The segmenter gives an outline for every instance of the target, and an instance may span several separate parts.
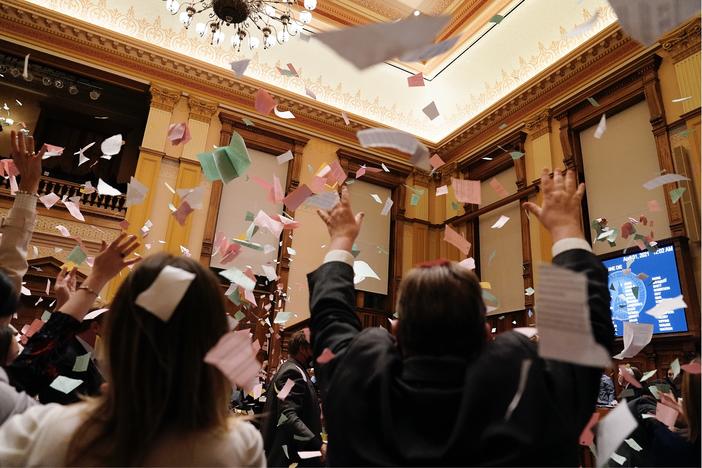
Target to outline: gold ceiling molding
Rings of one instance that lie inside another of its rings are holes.
[[[264,116],[256,112],[253,107],[256,92],[262,87],[270,89],[267,85],[246,77],[237,78],[218,66],[202,62],[195,63],[180,54],[144,42],[67,16],[39,6],[18,0],[5,0],[0,6],[0,35],[15,41],[19,40],[94,66],[105,68],[149,82],[157,83],[153,95],[155,106],[168,110],[176,96],[180,97],[180,93],[172,89],[180,89],[204,99],[220,102],[255,120],[263,120],[277,126],[293,128],[315,137],[323,138],[343,146],[361,149],[355,134],[358,130],[380,126],[360,116],[353,116],[350,125],[346,125],[338,109],[314,100],[302,98],[281,88],[271,92],[279,103],[281,110],[291,109],[296,117],[293,121],[282,121],[276,117]],[[410,165],[407,157],[399,152],[375,149],[362,149],[366,152],[406,166]],[[423,141],[430,148],[436,146]]]
[[[643,49],[619,28],[617,24],[612,24],[600,33],[565,58],[538,75],[508,96],[480,114],[440,143],[439,151],[446,156],[445,161],[457,158],[461,161],[468,158],[470,154],[491,140],[501,133],[500,125],[512,127],[520,124],[521,116],[532,114],[549,105],[553,100],[584,83],[604,74],[609,70],[617,67],[622,61]]]
[[[537,138],[545,134],[550,132],[551,128],[550,124],[551,114],[550,109],[546,109],[534,117],[524,123],[524,127],[526,132],[530,134],[533,138]]]
[[[152,83],[150,90],[151,98],[151,107],[167,111],[168,112],[172,112],[181,97],[181,92],[168,89]]]
[[[676,63],[700,51],[701,36],[700,17],[696,17],[671,33],[665,36],[661,41],[662,46],[665,51],[671,54],[673,59]]]
[[[218,103],[203,100],[189,95],[188,99],[188,103],[190,110],[189,117],[196,120],[209,124],[212,118],[218,110]]]

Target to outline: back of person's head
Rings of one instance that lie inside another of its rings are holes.
[[[486,311],[478,278],[474,273],[454,262],[440,261],[423,265],[410,271],[400,284],[397,311],[399,319],[397,334],[400,347],[405,356],[420,355],[431,355],[436,356],[447,355],[470,357],[480,352],[487,340],[485,315]]]
[[[142,463],[156,439],[166,431],[185,433],[226,427],[228,415],[227,407],[231,386],[226,378],[219,370],[203,361],[205,355],[228,330],[221,290],[214,274],[189,258],[158,254],[144,259],[123,282],[105,315],[103,332],[107,354],[106,367],[108,386],[106,393],[94,401],[96,405],[91,417],[75,434],[71,443],[67,463],[133,465]],[[195,273],[195,277],[169,320],[165,322],[134,303],[138,296],[152,285],[163,268],[168,265]]]
[[[693,442],[698,442],[700,435],[701,403],[700,400],[701,396],[700,389],[700,374],[695,374],[688,372],[683,372],[681,394],[683,401],[682,405],[687,421],[687,425],[686,434],[688,439]],[[698,355],[693,362],[700,363],[700,358]]]
[[[303,331],[298,331],[292,335],[289,341],[288,346],[288,355],[292,357],[296,356],[302,351],[309,349],[311,345],[307,339]]]
[[[7,275],[0,269],[0,320],[7,322],[16,311],[18,304],[18,296],[13,284]]]

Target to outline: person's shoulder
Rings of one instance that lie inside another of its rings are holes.
[[[260,431],[252,424],[242,418],[231,418],[227,435],[228,449],[231,453],[233,463],[237,466],[254,466],[259,464],[265,458],[263,450],[263,441]]]

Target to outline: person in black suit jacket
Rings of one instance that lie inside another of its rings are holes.
[[[539,465],[576,466],[579,462],[578,436],[594,411],[602,369],[543,359],[537,353],[537,344],[518,332],[503,333],[490,342],[479,280],[473,273],[453,262],[437,261],[407,273],[400,287],[397,308],[399,319],[392,333],[380,327],[363,329],[354,311],[355,297],[352,246],[360,230],[364,214],[353,214],[346,187],[342,189],[341,202],[329,212],[318,211],[331,234],[330,249],[323,265],[309,275],[312,344],[315,358],[324,353],[325,359],[314,368],[320,385],[329,442],[328,463],[333,466],[412,465],[434,466],[497,465],[520,466]],[[546,169],[541,177],[542,207],[530,202],[524,206],[546,227],[553,239],[553,263],[587,276],[590,315],[595,339],[611,352],[614,337],[606,270],[583,237],[580,208],[585,185],[577,186],[574,173],[556,171],[552,178]],[[521,399],[513,406],[525,360],[530,360]]]
[[[321,410],[315,389],[307,370],[311,367],[312,349],[304,333],[300,331],[292,335],[288,347],[288,358],[280,367],[272,379],[266,396],[265,421],[263,434],[268,466],[274,467],[285,466],[296,463],[300,466],[321,466],[327,451],[321,437]],[[289,379],[293,381],[294,385],[288,395],[282,400],[277,396]],[[302,451],[320,451],[323,456],[303,459],[297,454]]]

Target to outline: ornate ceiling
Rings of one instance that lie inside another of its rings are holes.
[[[518,88],[616,20],[615,15],[605,0],[319,0],[310,29],[314,32],[373,22],[390,22],[411,15],[416,9],[426,14],[447,14],[453,18],[437,40],[459,35],[461,39],[452,51],[425,64],[382,63],[360,72],[314,38],[308,42],[297,39],[268,50],[244,51],[238,53],[230,47],[228,37],[222,46],[214,47],[191,30],[186,31],[174,16],[167,14],[162,0],[26,0],[32,3],[191,58],[194,64],[202,61],[228,69],[231,61],[248,58],[252,60],[245,75],[273,91],[278,87],[300,95],[301,100],[307,99],[305,88],[313,91],[319,101],[345,111],[352,117],[358,115],[383,125],[408,131],[432,143],[439,143],[486,109]],[[426,87],[408,88],[406,78],[421,70],[427,79]],[[431,122],[421,110],[434,101],[441,115]],[[281,76],[276,67],[283,67],[292,62],[301,77]],[[569,35],[569,31],[593,18],[592,27],[578,35]],[[505,17],[498,25],[488,22],[496,13]]]

